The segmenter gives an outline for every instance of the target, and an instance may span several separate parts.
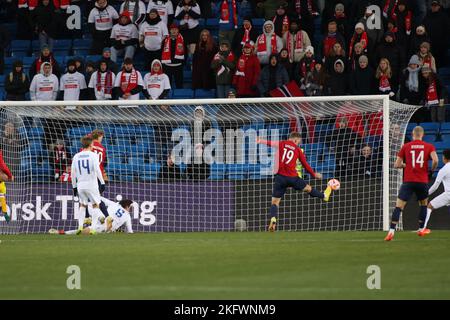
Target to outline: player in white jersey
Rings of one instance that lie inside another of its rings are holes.
[[[78,218],[79,220],[79,228],[82,228],[86,212],[86,208],[89,202],[91,203],[93,208],[91,212],[93,218],[92,222],[92,226],[95,227],[98,219],[96,218],[103,215],[99,207],[101,200],[100,192],[104,192],[105,184],[100,167],[98,155],[92,152],[93,142],[92,138],[88,136],[84,136],[81,140],[83,150],[75,155],[72,160],[71,171],[71,176],[74,195],[79,197],[80,206]],[[98,179],[100,182],[100,187],[98,184]]]
[[[444,192],[429,202],[427,210],[427,216],[425,222],[425,229],[426,227],[432,211],[435,209],[438,209],[445,206],[450,206],[450,149],[446,149],[443,153],[443,161],[444,165],[439,171],[436,179],[434,183],[429,190],[429,196],[436,191],[442,182],[444,186]]]

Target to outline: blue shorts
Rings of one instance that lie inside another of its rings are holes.
[[[273,188],[272,197],[277,198],[282,198],[288,188],[290,187],[296,190],[302,191],[307,185],[307,184],[302,178],[298,177],[291,177],[280,175],[275,175]]]
[[[428,198],[428,193],[429,189],[428,184],[424,183],[412,182],[406,182],[401,185],[398,196],[399,199],[405,201],[409,201],[412,195],[412,194],[416,194],[417,200],[419,201],[424,200]]]

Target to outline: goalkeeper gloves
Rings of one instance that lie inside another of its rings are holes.
[[[78,192],[76,187],[74,188],[73,189],[73,196],[76,197],[78,196]]]
[[[99,187],[99,192],[102,193],[105,191],[105,184],[100,184]]]

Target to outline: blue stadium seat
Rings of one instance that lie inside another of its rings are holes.
[[[142,171],[141,175],[139,175],[140,180],[146,182],[153,181],[157,179],[161,167],[160,163],[153,163],[149,164],[144,164],[142,167]]]
[[[440,129],[441,134],[450,134],[450,122],[446,122],[441,125],[441,131]]]
[[[449,147],[450,149],[450,132],[449,134],[445,134],[441,135],[442,142],[445,142]]]
[[[101,58],[103,56],[99,55],[87,55],[85,61],[87,61],[98,62]]]
[[[269,137],[270,138],[272,134],[272,130],[278,130],[273,132],[275,133],[278,132],[279,136],[279,140],[283,140],[287,139],[288,136],[290,131],[289,122],[287,121],[280,123],[271,123],[265,128],[268,130],[267,133]]]
[[[142,173],[144,166],[144,159],[143,157],[135,156],[129,156],[128,159],[129,168],[135,175],[139,175]]]
[[[0,74],[0,87],[4,87],[5,83],[5,77],[7,76],[3,75]]]
[[[133,144],[129,146],[130,157],[131,156],[142,156],[148,153],[148,145],[144,144]]]
[[[427,142],[428,143],[434,143],[436,140],[436,135],[427,134],[423,137],[423,141]]]
[[[383,142],[382,136],[367,136],[365,141],[372,149],[376,149],[382,146],[382,140]]]
[[[87,134],[91,133],[95,128],[90,126],[81,126],[79,127],[74,127],[68,130],[66,134],[69,139],[76,138],[80,138]]]
[[[11,52],[23,52],[27,53],[30,51],[31,45],[31,41],[29,40],[12,40],[11,43],[10,48],[11,46]]]
[[[115,127],[115,137],[118,138],[126,138],[130,139],[134,137],[135,137],[136,133],[135,128],[133,125],[118,125],[116,126]]]
[[[215,90],[197,89],[196,89],[194,94],[195,98],[200,99],[210,99],[215,98]]]
[[[76,50],[89,50],[89,49],[91,46],[91,39],[74,39],[73,42],[73,49]]]
[[[263,29],[261,29],[265,21],[265,19],[263,18],[253,18],[252,21],[253,26],[259,33],[261,30]]]
[[[422,126],[424,130],[426,135],[436,135],[438,132],[440,128],[440,124],[439,123],[429,122],[425,122],[420,124],[420,126]]]
[[[314,155],[316,156],[318,155],[322,155],[325,147],[324,144],[320,143],[313,143],[309,144],[305,144],[301,147],[304,149],[304,153],[306,154],[308,158]]]
[[[28,54],[28,52],[24,51],[12,51],[10,55],[16,59],[20,59],[19,60],[27,56]]]
[[[74,56],[78,56],[83,57],[88,55],[89,51],[88,49],[73,49],[73,54]]]
[[[72,40],[70,39],[58,39],[54,41],[53,51],[58,50],[67,50],[69,51],[72,47]]]
[[[205,23],[205,19],[204,18],[200,18],[199,20],[198,18],[199,25],[200,27],[204,27]]]
[[[5,70],[12,70],[12,65],[17,59],[14,57],[5,57],[4,60]]]
[[[214,180],[223,180],[226,170],[226,164],[221,164],[213,163],[210,167],[210,175],[209,179]]]
[[[24,68],[27,67],[31,67],[31,66],[35,60],[37,58],[30,56],[31,57],[26,56],[28,57],[24,57],[22,60],[24,67]]]
[[[447,142],[435,142],[434,145],[437,152],[442,152],[444,150],[449,148],[449,146]]]
[[[41,51],[40,42],[39,40],[32,40],[31,45],[31,52],[34,53],[39,53]]]
[[[173,100],[174,99],[191,99],[194,97],[194,93],[192,89],[174,89],[176,90],[171,90]]]
[[[211,31],[214,30],[218,30],[219,26],[219,19],[217,18],[208,18],[206,21],[206,28]]]

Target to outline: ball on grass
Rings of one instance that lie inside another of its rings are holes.
[[[245,220],[241,219],[237,219],[236,221],[235,219],[235,230],[238,231],[246,231],[247,229],[247,224]]]

